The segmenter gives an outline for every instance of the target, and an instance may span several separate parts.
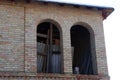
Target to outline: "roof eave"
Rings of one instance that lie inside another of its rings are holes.
[[[114,8],[110,7],[108,8],[104,8],[102,9],[102,13],[103,19],[106,19],[114,10]]]
[[[43,2],[52,3],[66,5],[70,5],[74,6],[79,7],[83,6],[89,8],[89,9],[93,8],[97,8],[97,9],[102,11],[102,14],[103,20],[107,18],[114,10],[114,8],[113,7],[101,6],[92,5],[82,4],[71,3],[59,2],[55,1],[43,0],[39,0],[37,1]]]
[[[114,8],[110,7],[103,6],[91,5],[78,3],[74,3],[62,2],[55,1],[45,0],[34,0],[36,1],[46,3],[51,3],[63,5],[71,5],[77,8],[81,7],[85,7],[89,9],[96,8],[101,11],[102,11],[102,14],[103,20],[107,18],[114,10]],[[24,0],[27,2],[31,2],[31,0]],[[16,0],[11,0],[14,1]]]

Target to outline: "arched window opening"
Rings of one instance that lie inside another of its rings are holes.
[[[60,32],[56,25],[55,25],[52,23],[48,22],[44,22],[40,24],[37,26],[37,72],[40,73],[61,73],[61,65],[62,67],[61,62],[61,54],[60,41],[61,43],[60,38]]]
[[[92,54],[91,47],[92,46],[91,43],[91,38],[90,33],[84,26],[78,25],[76,25],[72,27],[71,30],[71,40],[72,52],[73,60],[73,64],[72,69],[73,67],[73,73],[76,74],[87,74],[87,75],[91,74],[95,74],[95,73],[94,69],[95,70],[93,65],[94,63],[92,58]]]

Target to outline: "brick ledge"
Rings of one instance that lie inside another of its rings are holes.
[[[109,79],[109,76],[97,75],[82,75],[68,74],[47,74],[43,73],[45,74],[41,73],[42,74],[35,73],[31,73],[17,72],[0,72],[0,79],[1,77],[4,78],[5,77],[10,78],[8,77],[15,78],[19,77],[23,78],[27,78],[25,77],[29,78],[33,77],[31,78],[44,78],[48,79],[53,78],[65,78],[66,80],[66,78],[70,80],[73,79],[77,79],[78,80],[82,79],[86,79],[90,80],[88,79],[92,80],[90,79],[95,80],[99,80],[105,78]]]

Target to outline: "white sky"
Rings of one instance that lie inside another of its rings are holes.
[[[116,9],[115,10],[105,21],[104,19],[104,31],[105,35],[106,49],[108,62],[109,74],[111,78],[111,80],[119,80],[120,76],[119,78],[120,72],[120,25],[119,27],[120,23],[119,25],[120,21],[120,0],[57,0],[57,1],[63,1],[68,2],[77,3],[86,4],[90,4],[102,6],[112,6]],[[51,1],[56,1],[54,0]]]
[[[114,0],[98,0],[100,1],[96,0],[42,0],[45,1],[52,1],[65,2],[71,3],[75,3],[79,4],[77,3],[84,4],[97,5],[111,6],[111,4],[114,4],[112,3],[116,1]]]
[[[109,69],[109,73],[111,77],[111,80],[119,80],[120,68],[120,25],[119,27],[120,23],[119,25],[120,21],[120,0],[114,0],[114,3],[113,1],[112,6],[114,6],[115,10],[105,21],[104,19],[104,29],[105,33],[106,47],[107,53],[108,63]]]

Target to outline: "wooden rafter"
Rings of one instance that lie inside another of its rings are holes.
[[[25,0],[25,2],[30,3],[32,1],[30,0]],[[21,0],[10,0],[14,2],[16,2]]]

